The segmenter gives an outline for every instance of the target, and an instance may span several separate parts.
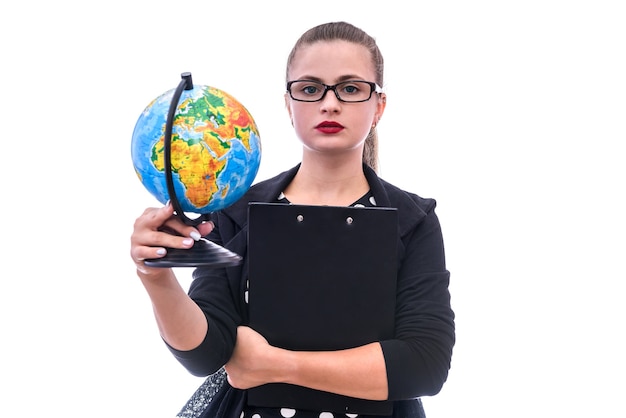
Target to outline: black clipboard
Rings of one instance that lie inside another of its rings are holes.
[[[248,259],[249,263],[249,304],[250,326],[261,334],[273,345],[292,350],[322,351],[350,348],[394,337],[398,232],[397,210],[393,208],[313,206],[273,203],[249,203]],[[280,407],[373,415],[392,415],[392,402],[359,399],[287,384],[267,384],[248,390],[248,403],[255,406]]]

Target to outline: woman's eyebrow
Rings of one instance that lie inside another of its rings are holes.
[[[340,83],[344,81],[351,80],[366,80],[362,77],[357,75],[348,74],[338,77],[336,80],[337,83]],[[297,80],[306,80],[318,82],[324,84],[325,84],[321,78],[313,76],[308,75],[304,75],[296,79]]]

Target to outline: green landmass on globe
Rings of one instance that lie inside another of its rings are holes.
[[[260,165],[261,153],[261,144],[257,125],[248,110],[231,95],[215,87],[194,85],[192,89],[182,91],[173,121],[171,140],[171,172],[177,201],[184,212],[205,214],[225,208],[241,198],[254,181]],[[175,89],[171,89],[153,100],[140,115],[132,134],[131,155],[136,174],[143,185],[160,203],[165,204],[170,198],[168,191],[164,163],[164,141],[168,112]]]

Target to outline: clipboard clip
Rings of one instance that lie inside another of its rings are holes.
[[[304,217],[302,214],[298,214],[296,218],[297,222],[301,223],[304,221]],[[351,225],[354,221],[354,220],[352,217],[348,216],[345,221],[347,225]]]

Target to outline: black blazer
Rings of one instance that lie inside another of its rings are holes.
[[[450,273],[446,270],[443,240],[439,221],[434,211],[437,202],[405,191],[379,178],[372,169],[364,165],[364,172],[378,206],[398,208],[398,256],[400,265],[397,286],[396,330],[394,338],[380,342],[386,362],[390,400],[400,400],[433,395],[439,392],[448,375],[455,338],[454,312],[451,307],[448,287]],[[235,344],[237,326],[248,323],[246,295],[247,287],[247,214],[249,202],[274,202],[292,180],[299,169],[298,165],[273,178],[257,183],[236,203],[212,215],[215,228],[208,238],[244,257],[244,263],[239,266],[219,269],[197,268],[194,272],[189,294],[207,316],[209,327],[205,340],[195,350],[181,351],[168,347],[177,359],[194,375],[205,376],[216,371],[228,361]]]

